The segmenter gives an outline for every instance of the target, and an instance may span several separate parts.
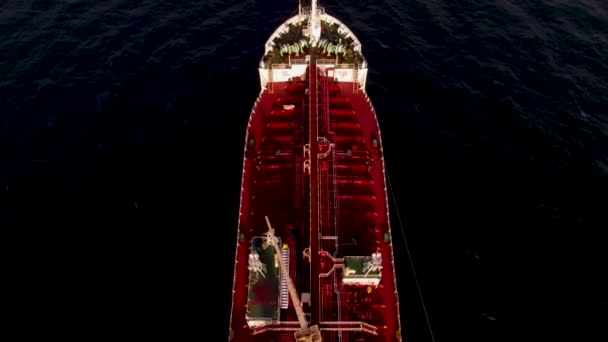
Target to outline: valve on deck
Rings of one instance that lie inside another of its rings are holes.
[[[303,258],[307,259],[310,263],[311,258],[310,251],[310,247],[309,249],[308,247],[303,250]]]

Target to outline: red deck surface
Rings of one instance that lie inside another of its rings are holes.
[[[364,91],[355,91],[352,83],[333,83],[314,67],[305,80],[272,84],[273,92],[263,91],[254,106],[248,127],[243,168],[239,236],[237,243],[231,326],[232,341],[294,341],[293,332],[299,328],[291,300],[288,309],[281,311],[280,320],[264,327],[249,328],[246,319],[248,260],[252,238],[268,231],[263,217],[268,216],[278,236],[290,246],[290,273],[299,294],[310,293],[312,305],[302,305],[311,323],[319,325],[324,341],[400,341],[399,314],[389,227],[380,136],[376,116]],[[374,251],[382,254],[381,284],[376,287],[344,285],[341,281],[343,268],[333,268],[332,254],[338,263],[345,256],[370,256]],[[308,143],[311,157],[323,153],[325,157],[311,158],[309,174],[304,170],[304,147]],[[303,250],[310,247],[311,261],[303,257]],[[284,104],[295,104],[294,110],[284,110]]]

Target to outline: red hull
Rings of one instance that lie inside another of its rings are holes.
[[[256,101],[250,117],[246,139],[236,255],[230,338],[234,341],[294,341],[294,333],[299,327],[292,303],[282,292],[280,276],[272,265],[273,252],[260,243],[260,238],[267,229],[264,217],[268,216],[285,249],[285,255],[289,260],[289,273],[302,300],[308,321],[319,326],[324,341],[401,341],[399,309],[395,277],[380,134],[376,115],[366,93],[353,83],[337,82],[325,76],[325,71],[310,65],[304,78],[285,82],[269,84]],[[249,269],[249,256],[254,252],[266,259],[266,275],[262,277]],[[374,271],[360,269],[370,263],[373,255],[381,255]],[[310,257],[303,257],[305,249]]]

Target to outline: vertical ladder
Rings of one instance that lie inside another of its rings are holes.
[[[281,309],[287,309],[289,305],[289,297],[286,274],[281,274],[281,278],[280,301],[280,305]],[[289,262],[290,258],[289,249],[282,249],[281,253],[286,265],[286,269],[289,270]]]

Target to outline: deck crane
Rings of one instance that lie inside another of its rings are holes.
[[[288,290],[301,328],[294,334],[296,342],[321,342],[322,340],[319,328],[315,325],[309,327],[306,319],[295,287],[289,275],[289,273],[278,244],[278,240],[270,223],[268,216],[264,216],[268,227],[268,232],[263,234],[264,241],[273,246],[280,262],[279,262],[281,273],[284,275],[287,282]]]

